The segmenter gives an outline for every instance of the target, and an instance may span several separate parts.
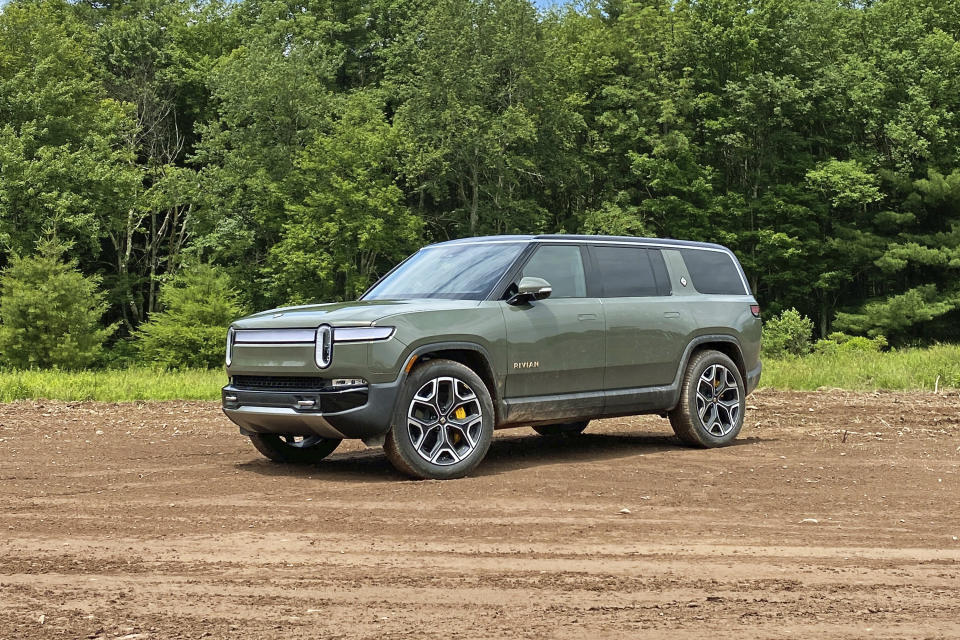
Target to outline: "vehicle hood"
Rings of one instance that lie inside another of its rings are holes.
[[[276,328],[313,328],[323,324],[329,324],[335,326],[370,326],[389,316],[407,313],[472,308],[478,305],[478,301],[432,299],[413,299],[409,300],[378,300],[320,304],[278,308],[251,315],[233,322],[234,327],[243,329]]]

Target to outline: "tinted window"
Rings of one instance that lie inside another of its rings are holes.
[[[655,296],[660,294],[650,253],[655,253],[660,267],[665,271],[662,257],[659,252],[637,247],[596,245],[591,248],[595,255],[605,297],[624,297]]]
[[[662,252],[658,249],[648,249],[648,255],[651,261],[655,277],[658,287],[659,295],[672,295],[672,290],[668,274]]]
[[[729,254],[724,252],[703,250],[685,249],[680,251],[694,287],[698,292],[708,294],[742,295],[746,293],[740,273]]]
[[[481,300],[486,296],[509,266],[513,264],[526,244],[520,243],[490,243],[486,244],[465,244],[439,245],[425,248],[412,256],[374,286],[362,299],[368,300],[387,299],[438,298],[472,300]]]
[[[569,298],[586,296],[586,280],[580,247],[569,246],[542,246],[538,248],[522,270],[521,277],[529,276],[542,278],[550,283],[553,290],[550,298]]]

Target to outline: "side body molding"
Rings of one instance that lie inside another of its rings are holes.
[[[741,343],[735,336],[724,334],[710,334],[695,337],[687,344],[673,380],[669,385],[631,388],[612,391],[513,398],[503,400],[504,409],[500,426],[515,426],[531,424],[545,424],[601,417],[612,417],[648,413],[660,413],[673,409],[679,401],[681,383],[689,361],[694,351],[701,345],[720,342],[729,344],[739,352]],[[583,407],[596,406],[596,401],[602,397],[603,403],[602,416],[598,416],[594,410],[583,411]],[[609,413],[606,407],[612,403],[618,409]],[[607,402],[615,397],[616,402]]]

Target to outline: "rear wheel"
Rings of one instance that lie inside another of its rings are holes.
[[[306,464],[318,462],[332,453],[341,443],[341,439],[333,439],[316,436],[301,436],[253,433],[249,436],[252,443],[260,453],[274,462],[292,464]]]
[[[583,421],[579,421],[567,423],[532,426],[533,430],[540,435],[547,436],[562,436],[571,437],[579,435],[585,430],[589,423],[588,419]]]
[[[415,478],[428,479],[448,479],[462,477],[476,467],[486,454],[491,442],[494,424],[494,410],[490,394],[481,378],[469,368],[455,361],[438,359],[429,361],[413,370],[403,386],[391,429],[385,439],[384,450],[391,463],[400,471]]]
[[[685,373],[679,404],[670,414],[670,422],[677,437],[685,444],[701,447],[715,447],[727,445],[736,438],[743,425],[745,402],[745,392],[743,379],[737,367],[729,357],[718,351],[707,350],[696,353],[691,360]]]

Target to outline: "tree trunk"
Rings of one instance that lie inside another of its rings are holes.
[[[471,168],[472,193],[471,197],[469,222],[470,226],[470,233],[473,237],[477,234],[478,220],[479,185],[478,170],[477,165],[475,162]]]

